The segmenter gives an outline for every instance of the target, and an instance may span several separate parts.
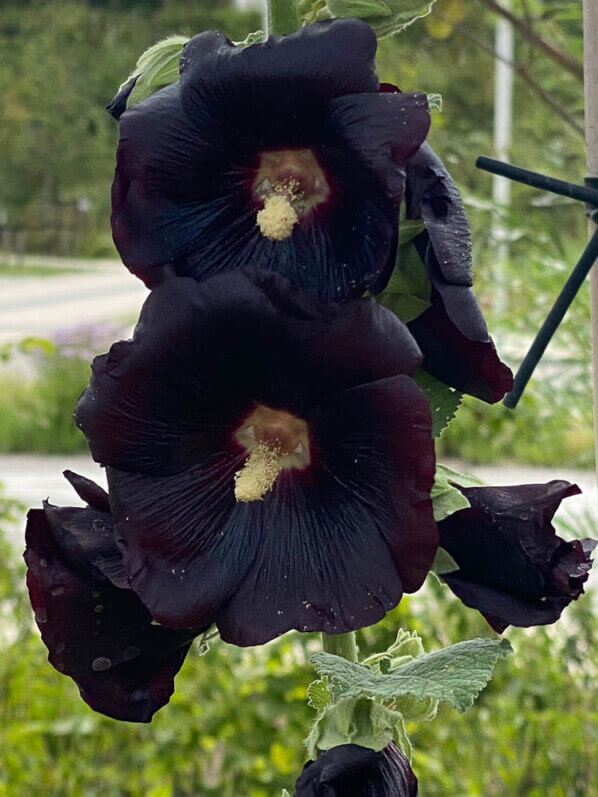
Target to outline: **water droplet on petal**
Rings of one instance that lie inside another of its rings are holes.
[[[97,672],[104,671],[108,669],[112,666],[112,662],[108,657],[101,656],[94,659],[92,663],[92,669]]]

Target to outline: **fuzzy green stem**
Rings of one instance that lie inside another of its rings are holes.
[[[344,658],[352,662],[357,662],[358,658],[358,652],[355,632],[338,634],[330,635],[322,632],[323,647],[324,651]]]
[[[299,28],[299,19],[295,4],[296,0],[267,0],[267,17],[268,35],[275,34],[287,34]]]

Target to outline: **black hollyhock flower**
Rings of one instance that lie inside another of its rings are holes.
[[[27,582],[31,601],[43,640],[49,651],[49,660],[57,670],[73,678],[83,698],[91,708],[116,719],[148,723],[156,711],[168,702],[174,688],[174,678],[181,666],[192,641],[201,629],[178,631],[158,626],[134,592],[129,589],[123,567],[122,556],[114,538],[107,494],[92,482],[68,471],[64,474],[88,506],[84,508],[60,508],[45,504],[43,510],[30,509],[27,522],[25,559],[28,567]]]
[[[510,369],[499,359],[472,288],[472,266],[470,229],[461,197],[450,175],[442,162],[428,145],[424,144],[406,166],[406,196],[407,218],[424,220],[427,229],[414,240],[420,255],[427,267],[432,286],[432,306],[410,323],[409,327],[424,355],[423,368],[445,383],[488,402],[497,402],[512,388],[513,378]]]
[[[465,604],[480,611],[499,634],[510,624],[523,627],[554,623],[566,606],[581,595],[591,567],[591,553],[597,541],[589,539],[566,542],[556,534],[551,521],[562,499],[580,492],[579,488],[564,481],[553,481],[545,484],[498,487],[460,488],[471,503],[471,507],[458,511],[439,524],[441,546],[447,550],[459,567],[457,571],[443,575],[443,579]]]
[[[193,37],[181,51],[180,80],[123,112],[112,200],[113,238],[126,266],[152,288],[170,271],[199,279],[246,265],[277,271],[324,301],[342,301],[386,281],[394,263],[398,222],[398,206],[403,194],[404,164],[421,146],[429,127],[429,111],[425,93],[381,94],[374,64],[377,37],[368,25],[356,19],[341,19],[311,24],[285,37],[271,36],[267,42],[236,48],[223,34],[212,30]],[[118,116],[124,100],[118,96],[115,108]]]
[[[353,744],[348,744],[335,747],[323,753],[314,761],[308,761],[296,783],[294,797],[416,797],[418,793],[418,782],[407,757],[391,742],[381,752],[376,752],[372,749]]]
[[[94,458],[107,467],[111,506],[130,584],[157,620],[167,627],[183,628],[216,622],[225,641],[246,645],[262,643],[288,630],[344,632],[376,622],[407,593],[419,588],[435,555],[437,540],[430,495],[435,469],[429,405],[411,377],[422,358],[406,327],[392,313],[369,299],[357,299],[342,305],[322,305],[274,273],[239,270],[201,282],[175,277],[158,286],[146,301],[133,340],[116,344],[93,362],[93,376],[76,409],[76,421],[87,436]]]

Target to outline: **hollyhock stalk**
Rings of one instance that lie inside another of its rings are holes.
[[[324,651],[341,657],[353,662],[358,661],[358,651],[355,632],[336,634],[334,635],[323,633],[322,638],[323,647]]]

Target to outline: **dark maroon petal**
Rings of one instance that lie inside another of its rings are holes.
[[[271,36],[266,42],[243,48],[235,48],[220,34],[209,32],[194,37],[183,49],[181,60],[181,79],[183,106],[198,127],[213,119],[223,120],[223,137],[228,127],[230,141],[242,141],[247,137],[264,145],[293,145],[293,138],[312,127],[319,106],[328,100],[345,94],[377,91],[378,85],[374,62],[377,43],[375,35],[368,25],[356,19],[337,19],[306,26],[285,37]]]
[[[87,573],[94,580],[108,579],[114,585],[124,589],[128,588],[127,577],[123,567],[122,554],[116,542],[111,515],[106,512],[96,510],[91,507],[56,507],[44,502],[44,508],[46,519],[52,531],[53,536],[63,553],[77,570]]]
[[[108,513],[110,509],[108,493],[93,481],[73,472],[74,471],[66,470],[62,473],[69,482],[81,499],[91,507],[100,511]]]
[[[132,78],[122,86],[109,104],[106,109],[110,115],[118,121],[126,109],[128,99],[138,79],[138,76]]]
[[[385,188],[387,195],[395,201],[401,201],[405,183],[405,162],[416,153],[426,138],[430,124],[430,116],[426,95],[420,92],[412,93],[374,93],[344,96],[331,101],[328,106],[329,117],[332,127],[355,155],[378,176]]]
[[[261,546],[242,584],[215,620],[225,640],[240,645],[260,644],[293,628],[303,631],[347,632],[376,622],[398,603],[404,591],[413,591],[421,585],[436,554],[438,534],[432,515],[430,492],[434,471],[434,457],[428,403],[409,377],[396,377],[344,392],[323,407],[314,424],[314,435],[322,458],[317,467],[305,474],[295,471],[281,473],[273,490],[255,509],[254,529],[262,528]]]
[[[405,755],[392,742],[380,752],[353,744],[340,745],[320,754],[316,761],[308,761],[296,783],[294,797],[417,797],[418,789],[418,782]]]
[[[452,319],[459,318],[461,326],[475,328],[484,323],[478,304],[470,288],[451,286],[441,295],[433,282],[432,306],[408,325],[424,355],[423,368],[434,376],[452,387],[490,403],[500,401],[513,387],[513,376],[511,370],[501,361],[491,338],[486,334],[471,338],[457,327]]]
[[[164,625],[174,628],[184,628],[211,624],[224,601],[228,599],[242,580],[255,555],[260,539],[261,527],[254,522],[254,505],[237,502],[234,496],[234,474],[243,464],[243,456],[218,457],[210,464],[167,477],[158,478],[126,473],[110,468],[108,474],[113,513],[117,535],[124,548],[124,559],[131,585],[155,618]]]
[[[340,305],[324,306],[299,291],[271,272],[258,273],[237,271],[200,283],[175,277],[156,288],[144,304],[134,340],[113,345],[110,353],[94,360],[92,380],[76,406],[75,420],[88,438],[94,459],[122,470],[162,476],[186,470],[211,455],[228,449],[232,425],[257,401],[308,416],[321,397],[345,388],[398,373],[413,374],[421,361],[419,350],[405,326],[372,300],[358,300]]]
[[[175,632],[152,624],[151,616],[132,591],[117,588],[105,580],[95,580],[70,561],[69,552],[62,550],[42,510],[31,510],[28,516],[25,559],[28,567],[27,581],[31,600],[43,640],[49,650],[49,660],[57,670],[72,677],[79,687],[82,697],[92,708],[116,719],[145,722],[168,701],[173,690],[173,680],[183,661],[192,639],[198,632]]]
[[[459,566],[458,570],[442,577],[464,603],[482,612],[494,628],[500,632],[508,625],[529,626],[555,622],[565,607],[581,594],[591,566],[590,554],[595,542],[591,540],[566,542],[556,534],[551,521],[562,499],[580,492],[578,487],[563,481],[554,481],[546,484],[505,487],[461,488],[472,506],[456,513],[440,523],[440,543],[450,554]]]
[[[414,242],[428,270],[433,287],[431,307],[411,323],[410,327],[425,355],[424,368],[451,386],[489,402],[499,401],[512,387],[512,373],[499,358],[472,289],[472,262],[471,235],[463,202],[454,182],[442,162],[426,143],[406,165],[407,184],[406,189],[407,219],[423,219],[427,228]]]
[[[407,184],[406,189],[407,219],[424,219],[429,238],[443,277],[446,282],[453,285],[471,286],[473,282],[472,273],[472,254],[470,229],[462,199],[447,169],[429,145],[425,142],[406,166]]]
[[[238,189],[244,175],[236,174],[229,152],[226,158],[226,174],[222,172],[222,143],[209,125],[198,131],[183,112],[180,97],[180,86],[178,81],[124,112],[120,124],[121,135],[117,155],[117,164],[112,191],[112,230],[115,243],[128,268],[143,279],[150,287],[159,281],[160,270],[151,268],[170,262],[193,248],[204,218],[221,215],[217,208]]]
[[[438,531],[433,519],[430,491],[434,480],[435,458],[429,402],[409,376],[395,376],[341,393],[324,406],[315,424],[315,434],[321,448],[323,465],[345,488],[367,506],[391,550],[405,591],[414,592],[422,585],[438,548]]]

